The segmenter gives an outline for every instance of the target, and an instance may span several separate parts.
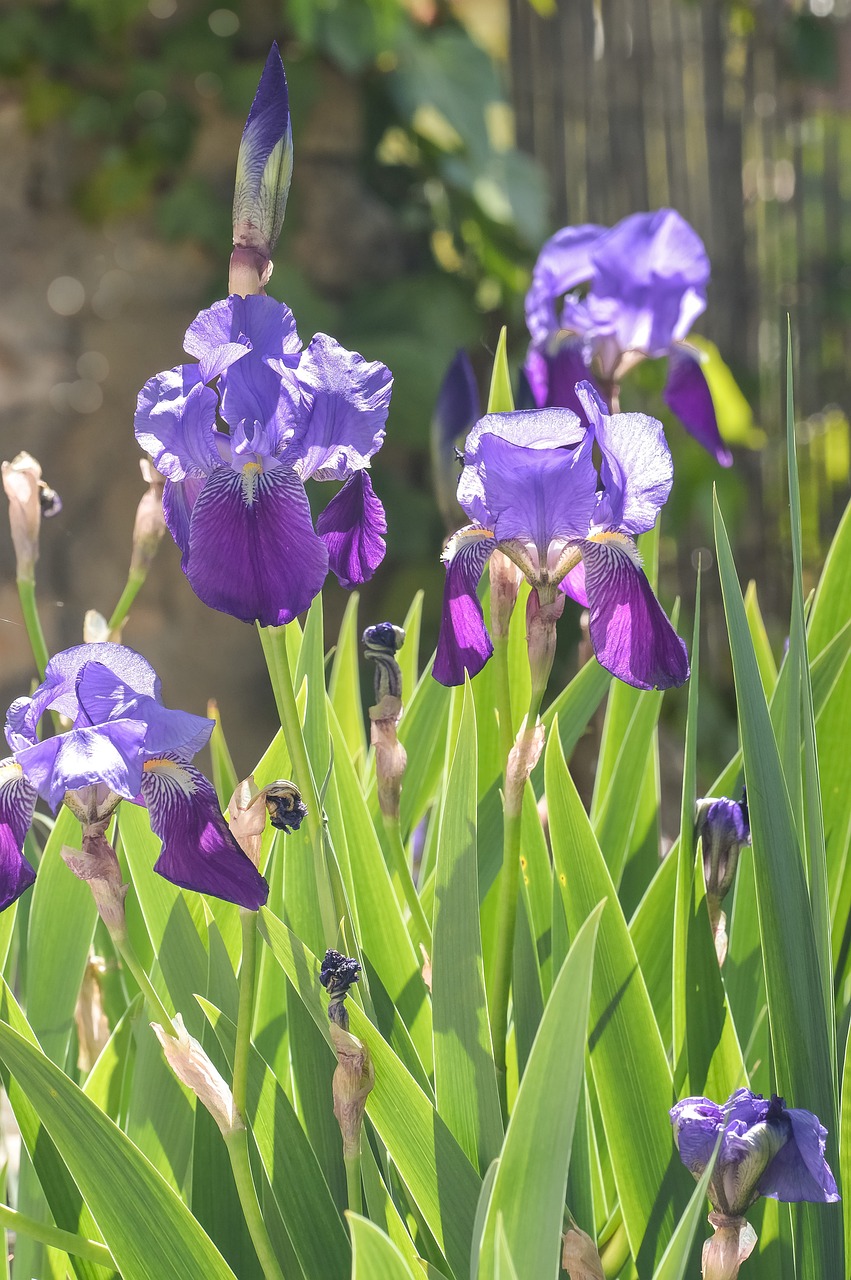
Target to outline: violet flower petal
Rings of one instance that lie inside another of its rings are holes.
[[[639,563],[637,551],[625,536],[599,535],[602,540],[587,539],[581,544],[590,614],[590,639],[599,663],[625,683],[644,689],[662,689],[682,685],[690,676],[687,651],[658,602]]]
[[[118,795],[131,800],[138,794],[143,760],[146,725],[140,720],[124,719],[98,726],[76,728],[17,752],[16,758],[28,780],[56,813],[66,791],[102,782]]]
[[[669,1112],[680,1156],[685,1167],[697,1178],[701,1176],[713,1155],[719,1132],[723,1129],[725,1121],[723,1109],[706,1097],[690,1097],[677,1102]]]
[[[14,760],[0,760],[0,911],[4,910],[32,885],[36,873],[23,854],[24,839],[32,821],[37,791],[23,775],[21,767]]]
[[[218,301],[198,315],[185,334],[184,351],[200,360],[222,345],[247,339],[252,349],[250,360],[280,360],[290,367],[294,367],[301,349],[293,314],[287,306],[265,295],[232,296]]]
[[[542,350],[531,346],[527,356],[524,371],[536,403],[539,407],[560,406],[571,410],[583,420],[584,411],[576,390],[576,384],[584,380],[590,381],[589,370],[584,357],[584,344],[578,337],[558,341],[553,350]]]
[[[561,327],[557,306],[558,298],[593,276],[592,250],[607,229],[601,226],[587,224],[562,228],[543,244],[534,268],[531,286],[527,294],[525,305],[527,327],[535,343],[542,344]]]
[[[325,543],[314,532],[308,501],[301,481],[293,471],[282,466],[268,471],[249,471],[239,475],[227,468],[219,468],[209,477],[193,509],[190,526],[189,551],[184,570],[195,593],[207,605],[247,622],[259,621],[263,625],[283,625],[305,610],[320,590],[328,572],[329,556]]]
[[[602,526],[634,535],[652,528],[661,509],[667,501],[673,482],[673,464],[662,424],[657,420],[641,413],[621,413],[610,415],[604,402],[592,384],[583,381],[576,390],[602,455],[600,474],[604,491],[604,501],[594,521]]]
[[[163,514],[167,528],[182,553],[181,567],[185,570],[188,557],[191,516],[195,504],[206,482],[206,477],[188,476],[185,480],[179,481],[166,480],[163,490]]]
[[[330,567],[344,588],[349,589],[370,579],[384,558],[386,548],[385,537],[387,530],[384,508],[374,492],[368,470],[362,469],[355,472],[331,500],[316,520],[316,531],[328,548]]]
[[[450,455],[455,441],[462,435],[466,435],[480,415],[480,401],[478,387],[471,361],[466,350],[462,348],[457,351],[444,376],[438,394],[433,415],[432,435],[438,455],[442,458]]]
[[[310,413],[293,442],[288,457],[298,457],[296,468],[302,479],[342,480],[366,465],[383,441],[393,381],[390,371],[380,362],[368,362],[361,356],[344,348],[331,337],[321,333],[314,336],[301,358],[297,376]]]
[[[198,365],[185,365],[159,374],[147,381],[138,395],[135,419],[135,436],[142,449],[152,456],[156,468],[169,479],[180,480],[191,474],[204,474],[219,462],[214,440],[217,399],[215,391],[203,385]]]
[[[584,608],[588,608],[588,600],[585,582],[585,568],[584,561],[581,561],[563,578],[559,585],[560,590]]]
[[[85,723],[84,716],[92,726],[102,726],[117,720],[139,720],[145,728],[144,749],[146,756],[166,752],[179,752],[186,757],[193,757],[208,742],[214,727],[212,720],[185,712],[166,708],[156,699],[136,693],[102,664],[93,662],[83,666],[78,680],[77,693],[80,709],[76,729]]]
[[[475,591],[487,561],[495,548],[494,535],[475,526],[470,526],[457,532],[447,545],[443,557],[447,569],[441,623],[433,670],[434,679],[447,686],[464,684],[465,673],[473,677],[481,670],[493,652],[493,647],[485,625],[482,609]]]
[[[162,840],[162,851],[154,867],[156,872],[179,887],[208,894],[256,911],[268,898],[268,884],[235,841],[221,812],[214,789],[205,776],[192,766],[173,759],[162,758],[146,764],[141,782],[141,795],[149,811],[151,828]]]
[[[839,1200],[835,1179],[824,1157],[827,1131],[815,1115],[804,1109],[784,1109],[783,1120],[791,1127],[791,1134],[787,1142],[773,1158],[759,1180],[758,1186],[760,1194],[786,1202],[808,1201],[829,1203]]]
[[[663,394],[663,401],[682,422],[689,434],[713,456],[721,466],[728,467],[732,465],[733,459],[731,452],[726,448],[720,435],[712,397],[701,366],[699,354],[684,346],[673,346],[669,351],[667,378]]]

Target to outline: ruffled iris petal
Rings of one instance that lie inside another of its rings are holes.
[[[175,751],[191,758],[209,741],[214,725],[213,720],[178,710],[169,709],[153,698],[138,694],[100,663],[89,663],[84,666],[78,679],[77,692],[80,709],[78,724],[86,717],[91,724],[98,726],[125,719],[138,719],[145,726],[144,747],[146,755]]]
[[[315,534],[304,486],[289,468],[279,467],[269,471],[238,474],[224,467],[210,475],[193,509],[190,523],[189,552],[183,569],[195,593],[207,605],[247,622],[259,621],[263,625],[284,625],[306,609],[321,589],[328,571],[329,557],[325,543]]]
[[[524,370],[536,404],[540,407],[557,406],[569,409],[581,418],[585,413],[576,392],[576,384],[589,378],[589,371],[584,356],[584,345],[581,339],[575,338],[557,342],[553,350],[530,349],[524,366]]]
[[[643,571],[637,562],[637,552],[627,540],[614,535],[602,541],[586,540],[581,547],[585,568],[585,581],[590,613],[590,639],[599,663],[625,683],[644,689],[661,689],[683,685],[689,675],[687,651],[658,602]]]
[[[607,509],[605,525],[633,535],[652,529],[659,512],[668,499],[673,481],[673,463],[661,423],[654,418],[638,413],[610,414],[595,388],[589,382],[582,382],[576,389],[602,455],[601,474]]]
[[[35,881],[35,871],[23,855],[23,843],[32,821],[37,791],[23,775],[21,767],[13,760],[2,760],[0,764],[0,912],[10,905]]]
[[[444,554],[446,577],[441,623],[433,670],[434,677],[441,683],[449,686],[463,684],[465,673],[473,677],[481,670],[493,652],[493,647],[485,625],[482,609],[476,593],[477,586],[485,566],[495,547],[493,536],[474,526],[459,531],[449,543]]]
[[[787,1142],[774,1157],[759,1180],[759,1193],[786,1202],[810,1201],[815,1202],[833,1202],[839,1199],[834,1177],[824,1157],[825,1143],[827,1132],[815,1115],[803,1109],[785,1109],[782,1121],[790,1126],[791,1133]]]
[[[601,226],[586,224],[560,229],[543,245],[533,271],[532,282],[525,301],[526,321],[534,343],[543,344],[560,326],[558,301],[562,295],[591,278],[594,269],[591,254],[595,245],[607,229]]]
[[[373,491],[369,474],[365,469],[355,472],[317,518],[316,531],[328,548],[330,567],[344,588],[349,589],[370,579],[384,558],[386,548],[385,537],[387,529],[383,506]]]
[[[712,397],[701,366],[699,354],[684,346],[673,346],[669,352],[667,378],[663,394],[664,402],[679,419],[697,442],[716,458],[719,464],[726,467],[732,466],[733,456],[724,444],[720,435]]]
[[[17,753],[16,758],[28,779],[55,812],[61,803],[67,790],[74,790],[96,783],[103,783],[118,795],[131,800],[138,794],[144,751],[146,725],[139,720],[125,719],[101,726],[76,728],[68,732],[46,740]]]
[[[141,783],[141,793],[150,815],[151,828],[162,840],[162,852],[154,867],[156,872],[179,887],[208,894],[256,911],[268,898],[268,884],[236,842],[220,810],[215,792],[209,781],[194,767],[176,760],[161,759],[146,763]]]
[[[357,353],[348,351],[326,334],[316,334],[303,354],[298,369],[298,376],[309,410],[309,417],[292,444],[292,455],[298,457],[297,469],[303,480],[313,475],[320,479],[346,479],[354,470],[364,467],[383,442],[393,380],[390,372],[382,362],[368,362]]]
[[[160,374],[148,380],[138,395],[134,424],[136,438],[143,450],[150,454],[158,470],[169,479],[180,480],[191,474],[204,474],[219,461],[214,441],[217,399],[215,391],[204,385],[199,366],[184,365]]]
[[[244,298],[237,295],[232,295],[199,314],[189,327],[185,335],[184,348],[187,353],[200,359],[209,355],[214,348],[247,338],[252,347],[253,357],[261,359],[280,359],[293,366],[301,348],[294,317],[288,307],[266,295],[251,295]]]
[[[675,1131],[680,1156],[685,1167],[696,1177],[700,1177],[714,1152],[716,1142],[724,1123],[723,1111],[718,1105],[703,1097],[691,1097],[678,1102],[670,1111],[670,1118]]]

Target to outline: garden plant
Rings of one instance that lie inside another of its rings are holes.
[[[319,333],[304,343],[291,309],[266,294],[294,167],[285,69],[272,48],[244,129],[237,165],[229,296],[206,307],[187,328],[182,357],[140,389],[134,422],[148,488],[140,503],[127,586],[109,620],[87,617],[83,643],[51,655],[40,626],[35,583],[42,519],[61,510],[49,463],[21,453],[2,466],[35,679],[6,713],[7,759],[0,761],[0,1072],[22,1154],[8,1177],[0,1225],[15,1238],[5,1275],[137,1280],[346,1280],[601,1280],[734,1280],[839,1280],[849,1274],[851,1217],[840,1194],[851,1173],[850,956],[851,516],[842,520],[814,595],[804,598],[790,344],[786,396],[792,579],[788,641],[780,661],[769,644],[753,585],[742,591],[720,504],[714,502],[715,548],[734,674],[740,747],[705,797],[697,794],[700,705],[700,569],[686,637],[656,596],[660,520],[676,477],[661,421],[620,407],[620,385],[643,360],[667,360],[664,401],[706,452],[706,479],[736,461],[722,438],[691,327],[705,307],[709,264],[701,239],[676,211],[635,212],[614,227],[566,227],[542,247],[526,303],[530,345],[514,388],[502,333],[484,412],[463,354],[451,368],[435,411],[435,466],[457,449],[456,531],[443,548],[445,591],[436,652],[420,665],[421,592],[401,618],[360,617],[356,588],[380,572],[391,530],[369,467],[393,423],[392,370]],[[245,646],[261,645],[281,728],[246,778],[233,767],[225,724],[164,704],[158,672],[121,636],[164,534],[179,546],[187,591],[245,623]],[[680,834],[661,858],[659,720],[665,698],[682,699]],[[561,614],[583,609],[587,657],[564,688],[551,680]],[[350,595],[338,636],[326,650],[322,589],[333,577]],[[598,752],[592,797],[584,802],[569,764],[583,750]],[[365,663],[375,690],[367,710],[359,693]],[[194,761],[209,744],[210,778]]]

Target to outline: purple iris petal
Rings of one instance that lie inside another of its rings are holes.
[[[701,1176],[713,1154],[718,1136],[724,1125],[724,1112],[718,1105],[703,1097],[691,1097],[680,1101],[671,1109],[670,1114],[681,1159],[686,1168],[697,1178]]]
[[[593,275],[589,300],[617,305],[612,312],[612,328],[621,351],[638,350],[649,356],[665,355],[671,343],[684,337],[694,321],[705,308],[705,291],[710,272],[709,261],[702,241],[692,227],[674,210],[663,209],[653,213],[638,213],[625,218],[596,241],[592,249]]]
[[[581,545],[590,615],[590,639],[599,663],[625,683],[644,689],[662,689],[682,685],[690,676],[687,651],[658,602],[638,561],[637,553],[628,539],[616,535],[602,536],[605,540],[586,540]]]
[[[783,1108],[784,1121],[791,1127],[791,1136],[768,1165],[759,1182],[759,1193],[786,1202],[810,1201],[817,1202],[836,1202],[839,1198],[834,1177],[824,1157],[827,1132],[815,1115],[805,1110]]]
[[[277,44],[272,45],[245,126],[238,154],[233,213],[234,244],[260,247],[268,255],[277,243],[284,217],[293,167],[292,136],[286,77]]]
[[[303,353],[298,368],[298,377],[310,414],[292,445],[292,455],[298,457],[297,469],[303,480],[314,475],[318,480],[345,479],[355,470],[364,467],[383,442],[393,380],[389,370],[380,362],[368,362],[356,352],[348,351],[326,334],[317,334]]]
[[[195,504],[206,481],[206,476],[200,477],[191,476],[182,481],[167,480],[163,489],[163,514],[168,529],[182,553],[182,566],[185,570],[188,553],[191,515]]]
[[[540,407],[557,406],[568,408],[582,418],[584,414],[582,405],[576,393],[576,384],[590,377],[581,339],[570,338],[556,341],[553,351],[531,347],[527,355],[524,370],[536,404]]]
[[[668,499],[673,481],[673,465],[662,425],[658,420],[639,413],[610,415],[602,398],[589,382],[577,385],[577,393],[602,455],[600,472],[605,498],[594,520],[600,525],[635,535],[653,527],[659,512]]]
[[[221,467],[210,475],[192,511],[188,555],[184,570],[195,593],[205,603],[249,623],[257,620],[264,625],[283,625],[305,610],[321,589],[328,570],[329,556],[325,543],[314,532],[308,501],[300,478],[283,465],[267,472],[246,467],[242,475]]]
[[[247,339],[252,349],[249,360],[278,360],[290,367],[294,367],[301,349],[294,318],[289,308],[266,295],[250,295],[246,297],[232,295],[226,299],[218,301],[197,316],[185,334],[184,351],[200,360],[222,345]]]
[[[47,664],[44,680],[31,699],[23,698],[12,704],[7,715],[6,734],[10,746],[17,751],[37,743],[37,728],[39,720],[46,710],[53,709],[72,721],[76,719],[79,708],[76,691],[79,672],[89,662],[100,662],[138,693],[160,699],[160,682],[154,670],[142,656],[130,648],[109,642],[74,646],[55,655]]]
[[[102,726],[117,720],[138,719],[145,724],[144,750],[146,755],[177,751],[186,757],[193,757],[209,741],[214,725],[212,720],[181,711],[168,709],[157,699],[138,694],[100,663],[88,663],[82,669],[76,686],[80,710],[76,727],[82,726],[87,718],[91,725]]]
[[[189,474],[204,474],[219,461],[213,438],[217,401],[215,391],[203,385],[198,365],[183,365],[150,378],[139,393],[135,418],[135,435],[140,446],[151,455],[158,470],[170,479],[182,480]]]
[[[13,760],[1,760],[0,765],[0,911],[4,910],[24,892],[35,881],[35,871],[23,855],[23,845],[26,834],[31,824],[37,792],[30,782],[24,777],[20,766]]]
[[[699,354],[684,346],[673,346],[669,353],[667,377],[663,398],[666,404],[681,421],[693,438],[717,459],[720,465],[730,467],[733,461],[732,455],[721,439],[712,397],[701,366]]]
[[[588,608],[588,600],[585,582],[585,565],[581,559],[578,564],[568,572],[559,585],[559,589],[584,608]]]
[[[482,486],[485,507],[498,542],[517,540],[537,548],[543,570],[546,566],[550,544],[586,535],[596,504],[596,480],[590,448],[556,449],[524,447],[492,432],[478,437],[476,467],[465,467],[458,493],[460,504],[474,517],[479,515],[480,502],[468,502],[465,481],[473,470]],[[514,419],[539,415],[533,413],[507,415]]]
[[[437,442],[440,455],[451,454],[452,445],[462,434],[466,434],[480,415],[480,402],[478,388],[473,368],[467,352],[462,348],[456,353],[445,374],[438,394],[433,417],[433,435]]]
[[[591,278],[593,273],[592,251],[607,228],[591,224],[562,228],[543,245],[533,272],[532,283],[526,298],[526,321],[534,343],[542,344],[561,327],[561,320],[557,310],[558,299],[570,290]]]
[[[444,685],[462,685],[466,673],[473,677],[481,670],[493,652],[493,647],[484,622],[483,612],[476,593],[476,589],[486,563],[495,548],[494,537],[474,525],[459,531],[450,541],[444,554],[446,577],[441,623],[433,670],[434,678]]]
[[[61,804],[66,791],[101,782],[118,795],[131,800],[138,794],[143,760],[146,725],[142,720],[122,719],[103,725],[77,728],[16,752],[16,758],[27,778],[55,812]]]
[[[374,493],[368,471],[362,469],[355,472],[332,499],[317,519],[316,531],[328,548],[330,567],[344,588],[348,589],[370,579],[384,558],[386,548],[385,539],[387,528],[383,506]]]
[[[151,829],[162,839],[162,852],[153,869],[179,887],[209,894],[256,911],[268,898],[268,884],[236,842],[220,810],[214,789],[207,779],[194,767],[173,759],[163,758],[147,762],[141,782],[141,793],[150,815]]]

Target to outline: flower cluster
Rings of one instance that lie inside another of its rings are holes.
[[[130,648],[106,642],[77,646],[56,655],[48,664],[44,681],[31,697],[20,698],[9,708],[5,732],[12,756],[0,763],[0,910],[11,904],[34,880],[35,873],[23,854],[23,842],[39,795],[56,811],[64,801],[85,824],[104,823],[122,799],[148,807],[152,830],[162,839],[162,850],[154,869],[176,885],[216,896],[255,910],[266,901],[269,886],[235,841],[221,812],[213,786],[190,762],[210,737],[214,724],[211,720],[163,706],[159,678],[146,660]],[[40,740],[37,731],[42,716],[51,709],[72,722],[69,730]]]
[[[656,599],[644,573],[633,537],[652,527],[669,494],[674,473],[660,422],[641,414],[611,414],[590,382],[581,382],[576,390],[588,427],[569,409],[530,410],[484,416],[468,435],[457,500],[473,521],[451,539],[445,551],[446,577],[443,614],[433,674],[450,686],[478,673],[493,649],[475,590],[491,554],[499,549],[522,570],[544,606],[563,592],[590,610],[590,637],[599,662],[621,680],[640,688],[664,688],[682,684],[690,674],[686,650]]]
[[[682,343],[693,323],[705,308],[710,268],[704,245],[692,227],[674,210],[664,209],[651,213],[636,213],[610,228],[590,224],[563,228],[544,244],[537,261],[526,301],[526,319],[532,341],[524,370],[534,402],[540,407],[561,405],[582,412],[575,388],[579,381],[594,375],[602,388],[613,388],[642,358],[669,358],[664,400],[698,442],[726,467],[733,459],[721,440],[712,399],[696,349]]]

